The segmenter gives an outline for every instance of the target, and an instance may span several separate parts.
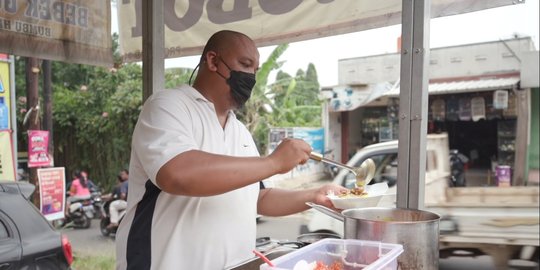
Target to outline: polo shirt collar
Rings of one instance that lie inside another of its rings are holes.
[[[196,89],[193,87],[189,85],[188,84],[186,88],[190,91],[187,91],[187,94],[197,101],[202,101],[208,103],[213,109],[214,107],[214,106],[212,102],[211,102],[205,97]],[[229,112],[228,117],[231,118],[236,119],[236,116],[233,110],[229,110]]]

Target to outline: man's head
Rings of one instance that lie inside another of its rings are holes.
[[[122,180],[123,181],[124,181],[128,180],[129,176],[128,170],[124,169],[122,171],[121,169],[119,176]]]
[[[223,30],[216,33],[210,37],[203,51],[200,62],[200,70],[195,81],[194,86],[200,91],[204,91],[207,95],[209,89],[216,89],[218,93],[212,92],[211,101],[224,103],[228,107],[241,107],[247,100],[255,83],[255,72],[257,71],[259,63],[259,54],[257,48],[252,40],[247,36],[241,33],[227,30]]]

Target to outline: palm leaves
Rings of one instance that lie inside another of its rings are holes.
[[[248,129],[254,137],[260,152],[262,153],[266,152],[268,141],[268,133],[271,127],[312,127],[321,125],[321,109],[320,102],[317,98],[319,90],[315,68],[311,63],[306,73],[299,69],[296,77],[292,77],[288,74],[282,71],[278,71],[276,82],[270,85],[268,83],[269,76],[273,70],[278,70],[284,64],[278,58],[288,49],[288,44],[283,44],[276,47],[265,62],[263,63],[256,76],[257,82],[254,88],[250,99],[246,104],[244,108],[237,113],[238,117],[245,123]]]

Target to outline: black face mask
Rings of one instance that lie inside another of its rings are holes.
[[[236,104],[239,109],[245,104],[250,97],[253,88],[256,82],[255,74],[234,70],[232,70],[220,57],[220,61],[223,62],[230,72],[230,78],[225,78],[221,73],[217,72],[222,78],[224,78],[231,89],[231,95]]]

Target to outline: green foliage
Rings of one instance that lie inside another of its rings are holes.
[[[257,73],[257,83],[255,86],[250,99],[242,111],[238,112],[239,117],[246,125],[254,137],[260,153],[265,153],[267,148],[268,140],[268,133],[271,127],[317,127],[321,125],[321,103],[318,99],[319,87],[316,70],[314,65],[310,63],[306,71],[298,70],[296,76],[294,77],[280,70],[277,72],[275,84],[268,85],[269,76],[272,71],[277,70],[284,64],[278,60],[288,47],[288,43],[276,47],[269,57],[263,64]]]
[[[132,133],[142,106],[142,71],[141,66],[137,64],[116,65],[113,69],[83,65],[52,62],[53,126],[54,156],[55,166],[65,167],[68,176],[76,169],[88,171],[91,179],[108,191],[116,182],[116,176],[121,169],[128,168]],[[27,127],[22,124],[27,110],[25,82],[25,58],[17,58],[16,62],[17,98],[17,115],[19,151],[26,151],[27,145]],[[187,82],[191,70],[183,69],[166,70],[166,86],[174,87]],[[120,59],[117,50],[117,42],[113,46],[115,59]],[[117,41],[117,36],[113,36],[113,40]],[[43,100],[40,101],[43,109]]]
[[[142,68],[137,64],[116,65],[111,69],[82,65],[52,62],[53,112],[53,133],[55,166],[65,167],[69,176],[76,169],[87,170],[92,180],[102,187],[108,190],[116,183],[116,175],[122,169],[128,167],[132,133],[142,106]],[[268,85],[270,73],[281,68],[283,62],[277,61],[288,47],[288,43],[276,47],[269,57],[262,65],[257,74],[257,81],[250,99],[242,109],[237,112],[238,118],[245,123],[257,142],[259,151],[265,154],[268,140],[268,133],[271,127],[314,127],[321,125],[321,106],[317,97],[319,89],[315,67],[310,63],[306,71],[299,70],[294,77],[279,70],[274,84]],[[27,127],[22,124],[27,111],[25,81],[25,58],[16,58],[17,116],[19,151],[26,151],[27,143]],[[165,88],[174,88],[188,82],[192,70],[179,68],[165,70]],[[116,34],[113,46],[115,61],[119,60]]]

